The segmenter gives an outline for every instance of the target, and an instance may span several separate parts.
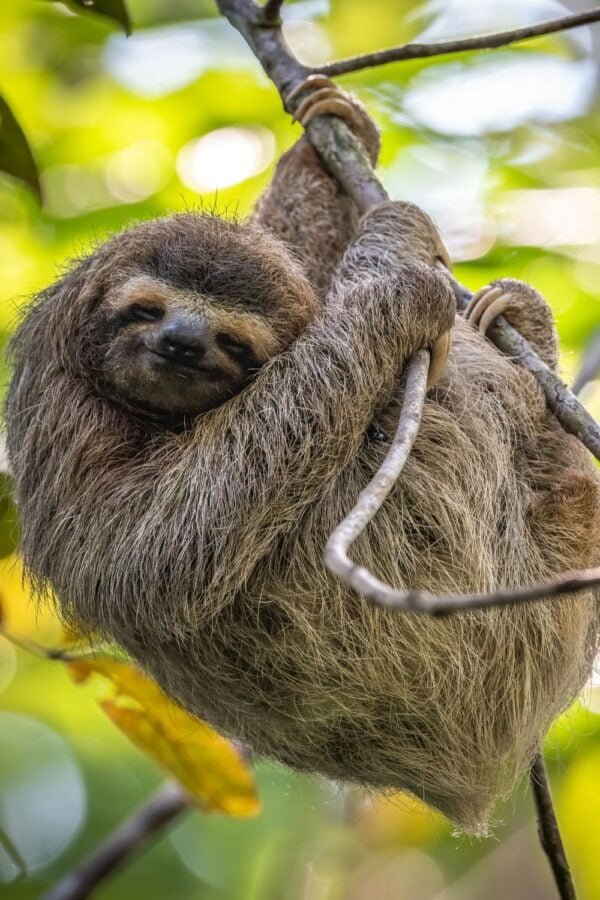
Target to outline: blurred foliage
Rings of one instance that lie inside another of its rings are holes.
[[[131,32],[131,22],[128,10],[123,0],[67,0],[73,9],[79,7],[83,10],[96,12],[111,19],[123,28],[124,31],[128,36]]]
[[[252,777],[240,753],[228,742],[205,724],[192,717],[174,704],[155,683],[132,665],[106,656],[97,656],[93,658],[75,659],[67,664],[76,683],[86,682],[92,675],[100,675],[103,681],[110,685],[110,696],[100,699],[100,704],[111,720],[141,749],[159,765],[176,777],[200,808],[206,811],[216,811],[239,817],[255,815],[260,807]]]
[[[86,6],[25,0],[0,6],[0,94],[24,131],[39,168],[44,206],[26,185],[28,169],[7,165],[3,149],[4,128],[14,120],[0,109],[0,167],[19,177],[0,175],[0,339],[5,343],[27,298],[50,282],[70,259],[129,222],[203,205],[231,214],[245,215],[270,177],[274,161],[302,132],[283,112],[279,98],[238,35],[217,16],[212,0],[128,0],[134,35],[126,39],[122,3],[96,1],[89,16]],[[545,38],[500,51],[394,65],[342,78],[343,84],[359,94],[382,128],[381,176],[392,196],[417,201],[437,219],[455,259],[458,278],[473,289],[504,274],[529,280],[549,298],[558,320],[566,376],[575,374],[585,341],[600,327],[600,116],[597,99],[600,27]],[[101,889],[105,900],[181,898],[185,900],[430,900],[544,900],[555,895],[538,845],[526,785],[498,811],[495,838],[476,842],[453,836],[446,820],[406,797],[383,798],[340,788],[261,762],[255,766],[263,812],[248,822],[199,813],[189,817]],[[65,666],[24,653],[0,637],[0,896],[28,900],[69,870],[155,788],[162,775],[70,680]],[[560,0],[452,0],[403,3],[401,16],[394,0],[301,0],[284,6],[286,38],[301,58],[309,64],[416,39],[430,40],[521,25],[570,11]],[[546,744],[558,813],[581,900],[599,899],[598,834],[600,830],[600,706],[597,687],[558,722]],[[17,534],[16,516],[2,484],[0,496],[0,585],[5,629],[51,647],[71,641],[49,610],[32,611],[13,551]],[[600,415],[600,382],[591,383],[583,396],[593,412]],[[21,878],[9,842],[23,859],[27,877]]]
[[[4,98],[0,97],[0,171],[7,173],[26,182],[33,188],[37,196],[40,197],[39,177],[34,159],[25,135]]]

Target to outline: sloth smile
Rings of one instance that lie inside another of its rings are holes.
[[[223,374],[219,368],[196,359],[188,359],[163,353],[158,350],[148,348],[148,353],[154,365],[158,365],[162,369],[172,369],[179,373],[191,376],[205,375],[210,374],[215,376]]]

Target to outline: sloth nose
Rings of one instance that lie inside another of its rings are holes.
[[[165,323],[160,332],[157,343],[157,349],[160,354],[174,361],[194,365],[201,361],[206,354],[210,344],[207,326],[202,323],[182,317],[177,317]]]

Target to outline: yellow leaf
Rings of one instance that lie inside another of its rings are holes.
[[[24,637],[44,645],[62,643],[63,633],[61,623],[49,605],[38,606],[34,601],[24,582],[22,564],[18,555],[12,555],[0,560],[0,595],[2,606],[2,626],[6,631],[19,637]]]
[[[108,716],[132,741],[161,767],[175,776],[202,809],[222,812],[239,818],[257,814],[260,807],[252,774],[240,753],[226,740],[205,723],[189,715],[166,696],[157,684],[132,665],[105,657],[96,658],[70,661],[68,666],[75,681],[81,683],[93,675],[103,676],[109,696],[101,699],[100,704]]]

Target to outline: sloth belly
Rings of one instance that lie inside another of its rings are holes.
[[[559,601],[464,613],[440,620],[375,609],[327,573],[321,560],[325,541],[380,464],[387,447],[367,440],[355,463],[339,475],[318,504],[304,512],[279,539],[241,591],[184,644],[155,646],[140,659],[191,711],[205,717],[225,733],[247,742],[257,752],[299,769],[379,788],[409,791],[436,806],[467,830],[483,830],[494,798],[511,788],[554,716],[570,702],[589,673],[598,622],[598,602],[590,593]],[[542,420],[537,435],[517,435],[513,422],[487,420],[455,412],[460,399],[454,395],[445,407],[437,398],[428,401],[418,441],[396,488],[351,551],[354,559],[398,587],[418,587],[440,592],[492,589],[502,584],[525,584],[597,555],[598,483],[585,467],[574,473],[571,441]],[[564,449],[564,460],[553,474],[555,488],[548,487],[530,450],[540,440]],[[586,541],[564,541],[564,517],[588,519]]]

